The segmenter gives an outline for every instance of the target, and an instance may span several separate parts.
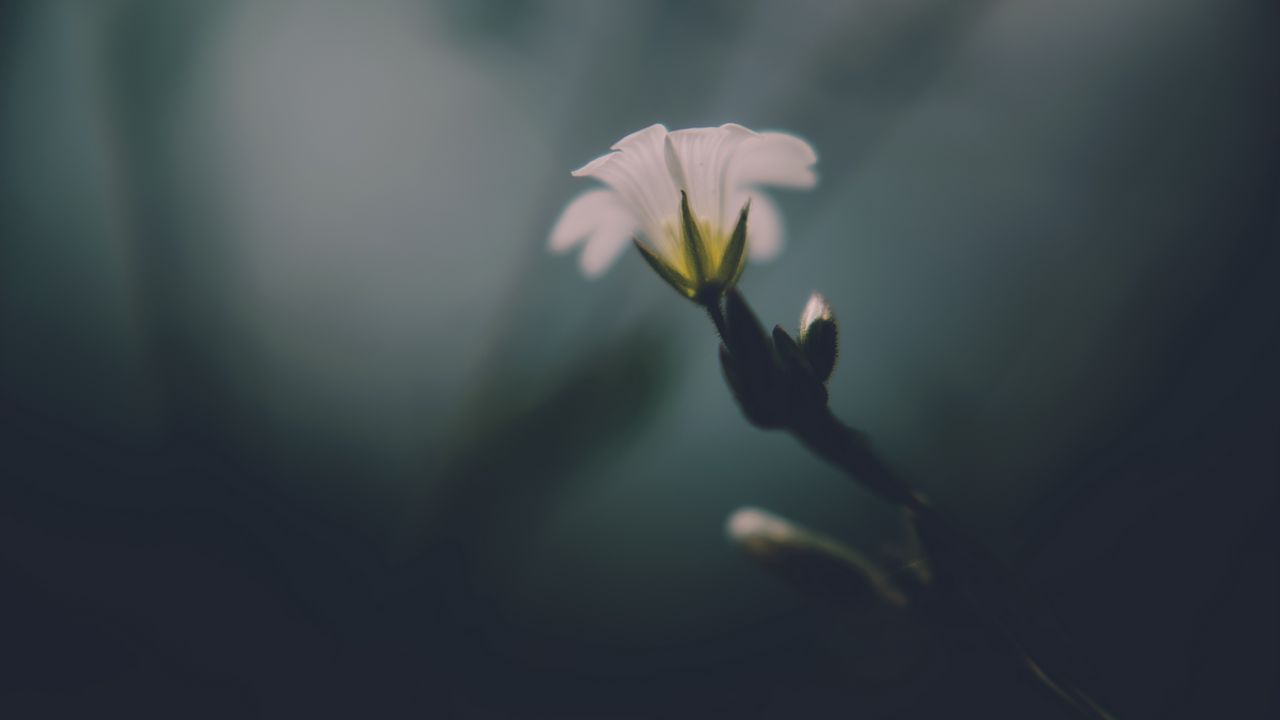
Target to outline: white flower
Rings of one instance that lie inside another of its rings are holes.
[[[746,227],[746,255],[757,261],[772,259],[781,249],[784,229],[777,207],[757,189],[767,185],[806,189],[816,185],[816,155],[808,142],[781,132],[757,133],[735,124],[670,131],[659,123],[627,136],[613,146],[612,152],[594,160],[571,175],[598,179],[608,187],[587,191],[568,204],[551,232],[550,249],[560,253],[584,244],[579,263],[584,274],[593,278],[608,270],[634,237],[652,265],[681,291],[693,298],[693,287],[712,279],[730,286],[741,270],[741,256],[728,253],[737,223],[749,202],[750,221]],[[702,250],[700,269],[697,248],[690,250],[681,205],[682,193],[686,194],[697,246]],[[728,260],[739,267],[719,267]],[[670,278],[660,265],[678,277]]]

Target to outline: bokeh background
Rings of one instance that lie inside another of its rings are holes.
[[[818,148],[821,183],[812,193],[776,193],[789,227],[787,251],[773,264],[749,268],[742,287],[766,322],[792,326],[810,290],[822,290],[839,314],[844,348],[831,391],[836,413],[867,431],[888,458],[1014,567],[1065,639],[1047,644],[1119,718],[1274,717],[1280,683],[1277,576],[1280,163],[1280,6],[1265,0],[723,2],[142,0],[52,1],[0,4],[0,713],[7,717],[373,717],[558,718],[1057,717],[1055,708],[991,662],[936,662],[885,687],[849,681],[825,624],[793,590],[757,569],[723,538],[724,517],[739,505],[763,506],[871,551],[893,540],[897,515],[786,437],[748,427],[722,384],[710,324],[629,254],[599,282],[545,252],[546,234],[565,203],[588,186],[567,174],[631,131],[657,121],[674,128],[731,122],[798,133]]]

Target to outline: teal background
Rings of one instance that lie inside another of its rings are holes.
[[[867,432],[889,460],[1017,569],[1072,642],[1048,646],[1083,667],[1099,699],[1120,717],[1263,717],[1276,709],[1277,248],[1280,188],[1280,12],[1269,2],[579,2],[51,2],[0,5],[0,570],[3,574],[0,711],[7,715],[294,716],[301,713],[462,717],[935,717],[940,708],[981,707],[987,716],[1052,716],[1027,687],[998,688],[1000,671],[979,658],[888,690],[853,687],[832,670],[826,632],[798,595],[749,564],[723,537],[723,519],[737,506],[757,504],[871,550],[891,540],[898,519],[887,507],[787,438],[747,426],[721,381],[711,325],[629,253],[598,282],[544,251],[548,229],[584,183],[567,173],[652,121],[674,128],[729,123],[798,133],[818,149],[820,184],[810,193],[777,192],[789,228],[788,248],[773,264],[749,266],[742,288],[766,322],[793,326],[810,291],[824,292],[839,316],[843,350],[830,391],[835,412]]]

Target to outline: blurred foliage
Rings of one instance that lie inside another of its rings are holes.
[[[537,522],[543,508],[569,489],[569,482],[587,480],[575,470],[614,450],[650,418],[669,388],[667,341],[653,328],[638,327],[627,336],[591,347],[549,377],[529,373],[520,368],[486,378],[460,420],[439,475],[433,480],[440,490],[429,502],[433,520],[426,527],[443,523],[450,531],[482,536],[495,530],[484,522],[491,513],[514,507],[527,522]],[[521,531],[508,528],[503,534],[518,537]]]

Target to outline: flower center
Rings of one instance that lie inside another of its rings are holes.
[[[700,217],[695,221],[703,244],[702,255],[706,259],[707,265],[704,270],[708,276],[715,276],[719,273],[721,260],[730,240],[730,233],[725,232],[709,219]],[[678,272],[683,276],[690,279],[694,279],[694,272],[683,249],[683,244],[681,223],[678,218],[664,222],[662,227],[663,241],[660,246],[665,260]]]

